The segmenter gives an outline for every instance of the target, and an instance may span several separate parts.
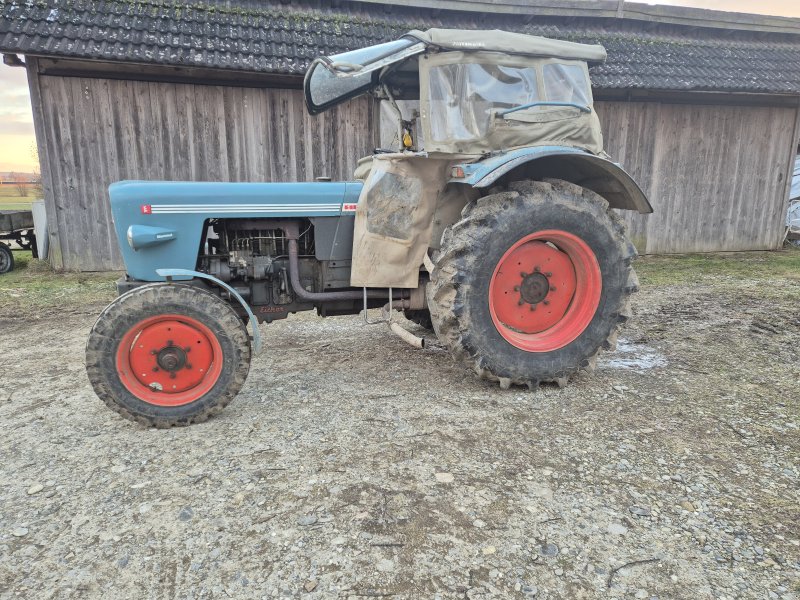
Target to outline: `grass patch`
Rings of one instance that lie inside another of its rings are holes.
[[[56,316],[61,313],[74,311],[88,305],[104,305],[116,297],[115,281],[121,276],[118,272],[98,273],[54,272],[46,262],[33,259],[30,252],[14,252],[16,264],[14,271],[0,276],[0,319],[23,318],[34,316]],[[643,256],[634,265],[643,286],[658,286],[699,284],[708,279],[730,282],[774,279],[799,285],[780,286],[774,290],[777,300],[797,296],[800,301],[800,248],[790,248],[779,251],[659,256]],[[768,297],[771,289],[760,292]]]
[[[51,318],[87,305],[106,304],[116,296],[115,282],[120,276],[118,272],[96,273],[54,272],[47,262],[33,259],[30,252],[14,252],[15,268],[12,272],[0,275],[0,319],[15,319],[39,316]]]
[[[778,278],[800,281],[800,248],[791,247],[782,250],[766,252],[737,252],[710,254],[697,254],[642,257],[633,265],[643,285],[662,286],[666,285],[700,283],[706,278],[726,278],[736,280],[764,280]]]
[[[20,195],[16,185],[8,184],[0,185],[0,210],[29,210],[32,203],[38,199],[36,192],[32,187],[28,190],[29,196],[24,196]]]

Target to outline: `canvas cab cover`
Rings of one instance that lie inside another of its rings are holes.
[[[428,49],[439,51],[475,52],[480,51],[517,56],[558,58],[583,61],[590,63],[603,62],[606,57],[605,49],[598,45],[589,45],[497,30],[456,30],[435,28],[424,31],[413,30],[397,40],[335,55],[321,57],[313,61],[306,74],[304,84],[304,92],[307,109],[312,114],[318,114],[336,105],[366,93],[379,86],[383,77],[390,74],[393,68]]]

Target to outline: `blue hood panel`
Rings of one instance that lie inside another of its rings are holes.
[[[362,182],[255,183],[165,182],[123,181],[110,185],[109,191],[115,228],[128,274],[135,279],[147,281],[164,281],[155,269],[195,269],[205,220],[213,218],[277,218],[339,216],[343,214],[353,214],[362,186]],[[131,233],[136,236],[142,227],[163,229],[175,232],[172,238],[157,244],[133,250],[127,239],[131,225],[136,226]]]

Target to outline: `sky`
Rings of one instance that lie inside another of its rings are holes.
[[[36,168],[35,139],[25,70],[0,64],[0,171],[17,171],[30,172]],[[667,4],[739,12],[745,12],[794,17],[800,17],[800,0],[659,0],[646,2],[652,4]]]
[[[16,171],[31,172],[36,165],[36,158],[34,150],[35,141],[26,72],[24,68],[12,68],[0,63],[0,172],[7,171]]]

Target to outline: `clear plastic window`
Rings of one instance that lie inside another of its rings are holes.
[[[585,71],[581,66],[554,63],[544,65],[543,72],[544,85],[548,101],[559,102],[570,102],[585,106],[591,106],[591,96],[589,82]]]
[[[436,141],[477,139],[486,135],[494,112],[540,100],[535,67],[514,67],[485,64],[469,63],[444,65],[431,68],[429,85],[430,123],[432,139]]]

